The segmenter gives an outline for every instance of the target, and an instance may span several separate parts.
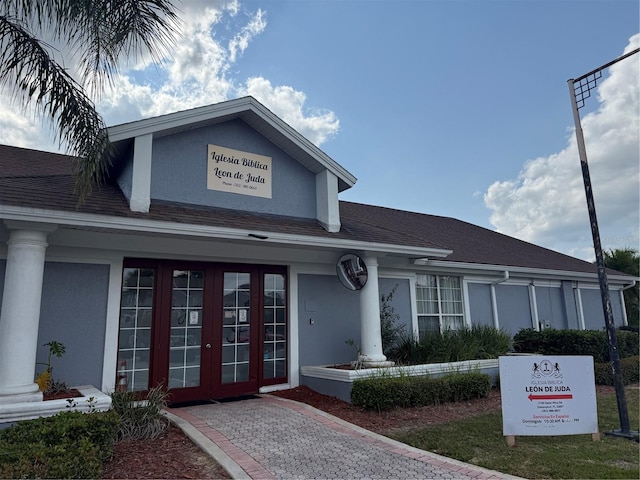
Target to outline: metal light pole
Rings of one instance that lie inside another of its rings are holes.
[[[594,247],[608,341],[620,422],[621,428],[605,434],[637,439],[639,432],[631,432],[625,393],[616,333],[612,310],[609,290],[598,226],[584,140],[579,111],[584,105],[585,99],[590,97],[590,92],[597,86],[597,80],[601,78],[603,70],[620,61],[640,51],[640,47],[576,79],[568,79],[568,84],[573,112],[578,150],[579,154]]]

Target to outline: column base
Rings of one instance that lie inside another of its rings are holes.
[[[360,364],[365,367],[376,368],[387,367],[391,367],[395,365],[395,362],[387,360],[385,355],[360,355],[359,360]]]
[[[43,402],[43,393],[39,391],[27,393],[8,394],[0,395],[0,405],[16,404],[20,403]]]

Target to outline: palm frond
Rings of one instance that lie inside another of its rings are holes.
[[[93,185],[99,185],[103,182],[105,173],[111,156],[111,148],[104,122],[92,102],[85,94],[81,86],[59,65],[52,59],[44,45],[31,34],[19,19],[0,15],[0,84],[10,90],[14,97],[20,97],[25,104],[31,104],[52,121],[59,133],[60,141],[65,143],[69,152],[81,158],[75,164],[76,192],[81,204],[91,190]]]

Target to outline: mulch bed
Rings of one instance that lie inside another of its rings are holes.
[[[158,439],[150,440],[123,441],[114,445],[112,459],[105,465],[102,476],[103,479],[225,479],[231,478],[219,464],[197,446],[176,426],[170,425],[166,432]]]

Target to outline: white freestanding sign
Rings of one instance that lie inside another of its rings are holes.
[[[503,420],[503,435],[508,436],[529,436],[558,435],[598,433],[597,410],[593,363],[593,356],[526,356],[504,356],[499,358],[500,380]]]

